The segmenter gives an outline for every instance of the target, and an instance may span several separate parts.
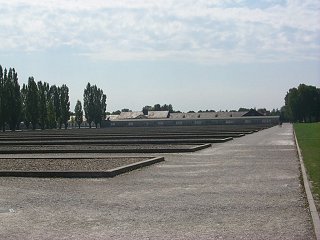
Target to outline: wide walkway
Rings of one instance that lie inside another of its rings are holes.
[[[294,144],[291,125],[285,125],[281,128],[278,126],[225,143],[215,145],[211,148],[194,153],[166,155],[166,162],[155,165],[110,179],[44,179],[0,178],[0,208],[4,209],[13,208],[15,213],[0,213],[0,239],[109,239],[291,239],[315,239],[305,197],[300,181],[299,164]]]

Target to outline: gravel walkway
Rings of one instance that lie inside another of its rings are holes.
[[[135,171],[110,179],[42,179],[0,178],[0,209],[14,209],[14,213],[8,211],[0,214],[0,239],[34,239],[71,239],[217,239],[315,239],[304,194],[300,181],[299,163],[293,140],[291,125],[283,125],[283,128],[275,127],[194,153],[182,154],[167,154],[165,162]]]

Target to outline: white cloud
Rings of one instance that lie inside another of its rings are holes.
[[[205,0],[134,0],[93,0],[89,1],[83,0],[16,0],[4,1],[0,0],[0,35],[1,41],[0,52],[15,51],[49,51],[62,48],[71,49],[77,53],[99,59],[116,60],[150,60],[163,59],[221,63],[235,62],[301,60],[308,59],[318,59],[320,33],[320,3],[316,0],[290,0],[280,5],[277,1],[266,1],[263,6],[256,5],[252,6],[245,1],[231,0],[227,1],[217,0],[213,1]]]

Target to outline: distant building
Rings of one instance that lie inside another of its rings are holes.
[[[148,111],[148,115],[144,115],[142,111],[133,111],[131,112],[121,112],[120,115],[107,115],[106,119],[110,121],[117,120],[138,119],[162,119],[169,118],[169,111]]]
[[[169,118],[170,114],[169,111],[148,111],[148,113],[147,118],[150,119],[162,119]]]
[[[112,116],[114,115],[107,116],[107,120],[103,122],[102,127],[145,127],[168,126],[181,126],[204,125],[248,125],[255,124],[267,126],[274,125],[278,124],[279,120],[279,116],[264,116],[260,113],[253,109],[248,110],[250,111],[238,112],[233,111],[229,112],[211,112],[189,113],[170,113],[167,111],[149,111],[148,115],[144,115],[143,112],[123,112],[119,115]]]

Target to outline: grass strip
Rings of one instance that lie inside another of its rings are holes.
[[[312,190],[315,198],[319,203],[320,197],[320,123],[298,123],[294,124],[294,128],[303,157],[304,163],[307,170],[308,175],[312,185]]]

